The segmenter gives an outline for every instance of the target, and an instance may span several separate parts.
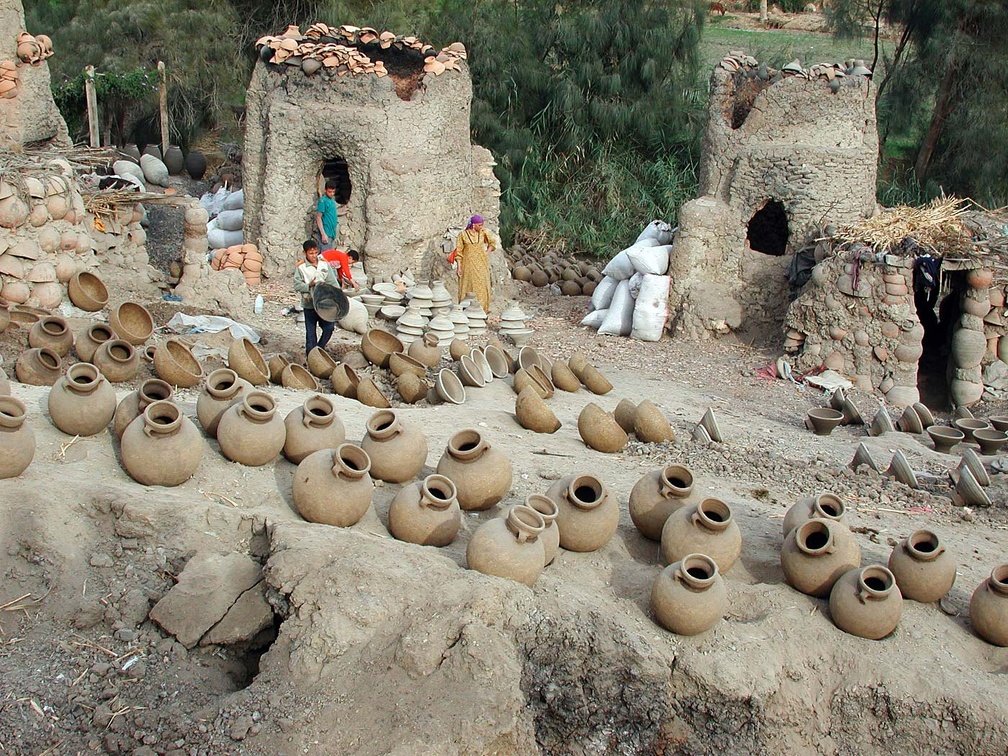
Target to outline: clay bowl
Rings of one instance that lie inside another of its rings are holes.
[[[177,339],[170,339],[157,348],[154,355],[154,368],[157,375],[171,385],[186,388],[194,386],[201,380],[203,373],[201,365],[186,345]]]
[[[1008,416],[993,416],[988,419],[990,423],[997,431],[1008,431]]]
[[[380,367],[387,369],[389,365],[389,360],[392,353],[405,351],[402,343],[395,335],[380,329],[371,329],[362,337],[361,350],[366,358],[372,363]]]
[[[154,331],[154,323],[152,317],[145,307],[135,302],[125,302],[110,313],[109,323],[119,337],[135,345],[144,344]]]
[[[349,398],[356,398],[357,394],[357,388],[360,382],[360,379],[355,370],[349,365],[345,363],[339,363],[333,371],[330,376],[334,393]]]
[[[420,378],[425,378],[427,369],[426,366],[404,353],[396,352],[390,355],[389,366],[392,373],[397,377],[407,372],[413,373]]]
[[[843,412],[829,408],[813,408],[808,411],[805,422],[806,426],[817,435],[822,436],[828,436],[836,426],[840,424],[844,418]]]
[[[964,441],[965,435],[960,429],[946,426],[936,425],[931,425],[926,430],[934,444],[935,451],[946,454],[951,453],[951,449],[958,443]]]
[[[27,305],[14,304],[9,309],[9,319],[11,324],[26,328],[30,328],[43,317],[50,315],[49,311]]]
[[[459,376],[463,385],[475,388],[480,388],[484,386],[486,382],[480,369],[469,355],[462,355],[458,363],[459,367]]]
[[[494,377],[499,378],[504,378],[508,376],[510,371],[508,359],[502,350],[495,346],[491,345],[484,348],[484,356],[489,366]]]
[[[82,271],[74,275],[68,282],[68,295],[72,303],[80,309],[90,312],[99,311],[108,304],[108,289],[97,275],[86,271]]]
[[[258,348],[247,338],[234,339],[230,346],[228,356],[228,364],[239,376],[255,386],[266,385],[269,381],[270,374],[268,365]]]
[[[1007,432],[989,428],[982,428],[974,431],[973,436],[974,440],[978,443],[982,454],[987,455],[995,455],[1008,441],[1008,434]]]
[[[973,441],[974,431],[991,428],[989,424],[986,420],[975,418],[958,418],[953,421],[955,427],[964,433],[966,442]]]
[[[295,389],[303,389],[311,391],[319,391],[319,384],[314,375],[301,365],[294,363],[288,363],[281,373],[281,385],[286,388]]]
[[[465,402],[466,396],[465,388],[457,375],[446,367],[439,372],[435,382],[435,389],[437,394],[443,401],[454,404],[461,404]]]

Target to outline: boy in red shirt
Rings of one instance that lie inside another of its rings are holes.
[[[342,285],[350,284],[354,290],[359,290],[360,286],[353,281],[350,269],[351,260],[357,263],[360,259],[360,253],[356,250],[352,249],[345,252],[338,249],[329,249],[321,252],[320,257],[331,265],[337,271],[337,275]]]

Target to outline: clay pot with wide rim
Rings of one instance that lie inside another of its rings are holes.
[[[232,341],[228,354],[228,366],[243,379],[254,386],[266,385],[269,381],[270,373],[269,368],[258,347],[245,337]]]
[[[832,520],[812,519],[793,529],[786,538],[780,554],[781,565],[787,582],[795,589],[808,595],[824,598],[829,595],[834,583],[845,573],[860,566],[860,547],[847,527]]]
[[[677,464],[671,464],[662,469],[654,470],[642,476],[631,490],[628,508],[632,521],[642,535],[651,540],[660,541],[665,523],[674,512],[688,504],[697,502],[703,497],[693,492],[694,476],[688,467]]]
[[[390,355],[395,352],[404,352],[403,343],[394,335],[380,329],[372,329],[363,335],[360,349],[369,362],[383,368],[388,368]]]
[[[195,386],[201,379],[203,375],[202,366],[192,353],[189,347],[179,339],[171,338],[156,348],[154,359],[154,368],[157,375],[172,385],[184,388]]]
[[[368,453],[371,463],[371,477],[390,483],[401,483],[412,479],[418,475],[426,462],[428,451],[428,444],[421,430],[411,423],[404,421],[396,411],[389,409],[383,409],[371,415],[366,424],[366,434],[359,445]]]
[[[899,623],[903,609],[902,595],[893,575],[885,566],[871,565],[863,568],[852,569],[843,574],[831,588],[829,604],[831,616],[835,625],[849,634],[868,639],[879,640],[891,634]]]
[[[176,405],[168,401],[157,401],[148,405],[141,414],[128,425],[122,436],[121,445],[122,466],[135,481],[145,485],[178,486],[193,476],[198,466],[203,452],[203,443],[198,429],[182,412]]]
[[[727,606],[727,592],[715,562],[709,556],[693,553],[668,566],[659,573],[652,586],[650,601],[652,611],[658,624],[671,632],[686,636],[696,635],[710,629],[721,619]]]
[[[996,566],[992,571],[990,577],[981,582],[972,595],[969,608],[971,622],[975,633],[989,643],[1008,648],[1008,563]]]
[[[524,505],[516,505],[510,509],[506,517],[487,520],[472,535],[466,548],[466,561],[468,568],[490,575],[506,578],[532,586],[544,569],[545,563],[544,547],[540,537],[545,528],[545,522],[538,512]]]
[[[251,384],[239,377],[237,372],[229,368],[219,368],[208,375],[196,403],[196,415],[207,436],[216,438],[219,421],[225,411],[235,404],[241,401],[244,394],[252,389]]]
[[[329,379],[338,363],[327,351],[320,347],[316,346],[307,354],[307,366],[309,371],[316,377],[320,379]]]
[[[703,553],[715,561],[722,575],[729,571],[741,553],[742,540],[740,531],[727,504],[720,499],[709,497],[696,503],[680,508],[669,517],[663,528],[661,540],[661,554],[666,563],[673,563],[692,553]]]
[[[315,392],[320,391],[320,385],[315,377],[307,369],[300,365],[295,363],[289,363],[283,370],[281,377],[281,384],[286,388],[307,390]]]
[[[112,419],[117,406],[115,392],[109,383],[93,364],[81,362],[70,366],[65,375],[54,384],[49,393],[47,403],[50,418],[55,426],[64,433],[73,436],[92,436],[104,430]]]
[[[435,390],[437,397],[444,401],[454,404],[463,404],[466,399],[466,395],[465,388],[459,378],[453,371],[448,368],[443,368],[438,374],[435,380]]]
[[[343,443],[335,449],[323,449],[308,455],[298,466],[293,478],[292,497],[299,513],[306,521],[348,528],[358,522],[370,506],[375,486],[369,474],[370,460],[365,451],[352,443]]]
[[[937,601],[947,594],[955,581],[957,566],[955,560],[934,532],[922,529],[913,532],[894,547],[888,561],[888,566],[895,578],[903,597],[924,603],[929,603]]]
[[[51,349],[43,347],[26,350],[18,358],[15,364],[15,372],[19,382],[30,385],[53,386],[62,374],[62,361],[59,355]]]
[[[926,428],[927,433],[932,440],[936,452],[946,454],[950,454],[953,447],[957,444],[965,440],[965,435],[961,429],[940,425],[931,425]]]
[[[72,332],[69,328],[65,319],[59,316],[50,315],[39,319],[29,330],[28,341],[29,346],[33,348],[47,347],[55,352],[62,358],[69,354],[74,344],[74,337]]]
[[[283,451],[284,456],[293,463],[298,464],[310,454],[322,449],[335,449],[345,441],[345,428],[336,413],[336,409],[331,400],[319,394],[315,394],[307,399],[304,404],[288,413],[284,420],[286,435]]]
[[[113,429],[117,437],[121,438],[128,425],[145,410],[147,406],[156,401],[171,401],[173,397],[173,389],[167,382],[156,378],[151,378],[142,382],[137,390],[130,393],[119,402],[113,417]]]
[[[455,484],[444,475],[434,474],[399,490],[391,502],[389,508],[389,530],[398,540],[421,545],[443,547],[453,542],[461,525],[461,509],[458,505]]]
[[[284,419],[277,414],[275,401],[270,395],[258,390],[244,392],[241,401],[233,405],[222,414],[217,429],[217,437],[222,453],[227,459],[248,466],[261,466],[273,461],[282,451],[285,440],[285,430]]]
[[[582,410],[578,417],[578,432],[585,444],[591,448],[604,453],[614,453],[623,449],[629,441],[629,437],[616,421],[612,415],[593,402],[589,402]]]
[[[559,511],[556,522],[560,537],[560,546],[571,551],[585,552],[597,550],[605,545],[615,533],[618,526],[620,505],[618,500],[601,480],[589,473],[564,477],[554,482],[545,494],[557,503]]]
[[[510,489],[512,478],[512,465],[506,455],[490,445],[479,431],[474,429],[465,429],[457,432],[450,438],[445,450],[437,465],[437,472],[451,479],[456,486],[459,505],[464,511],[480,511],[488,509],[503,499]]]
[[[118,383],[130,380],[136,375],[141,363],[141,359],[139,354],[132,344],[122,339],[110,339],[99,345],[92,358],[92,362],[111,383]]]
[[[72,276],[69,280],[67,285],[69,298],[73,305],[86,312],[98,312],[108,304],[108,291],[101,279],[94,273],[86,271],[81,271]]]
[[[9,396],[0,396],[0,480],[19,476],[32,462],[36,447],[35,436],[30,426],[26,424],[26,407],[19,399]]]
[[[510,360],[501,348],[493,345],[489,345],[484,348],[484,356],[495,378],[506,378],[510,373]]]
[[[846,506],[842,499],[834,494],[825,492],[813,497],[806,497],[801,499],[789,508],[784,517],[783,524],[783,537],[787,535],[794,528],[811,519],[828,519],[846,525]]]
[[[105,342],[117,338],[113,330],[106,324],[97,323],[88,327],[75,341],[75,350],[79,358],[83,361],[88,362],[92,362],[97,349]]]
[[[139,303],[127,301],[123,303],[110,312],[109,323],[118,336],[134,345],[142,345],[153,334],[154,326],[154,321],[149,311]]]
[[[559,506],[554,500],[547,496],[538,494],[532,494],[526,497],[524,504],[538,512],[545,522],[545,529],[539,537],[543,544],[545,565],[547,566],[553,562],[559,551],[560,545],[560,536],[556,521],[559,514]]]

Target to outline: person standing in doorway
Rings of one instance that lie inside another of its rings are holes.
[[[458,294],[460,303],[468,293],[474,293],[485,311],[489,313],[491,287],[490,278],[489,255],[496,247],[493,237],[483,227],[483,217],[477,214],[472,216],[466,228],[458,235],[455,249],[451,255],[459,276]]]
[[[293,284],[294,290],[302,295],[306,334],[305,345],[306,356],[317,346],[324,349],[334,332],[335,324],[320,318],[316,312],[312,298],[312,291],[317,284],[325,283],[338,288],[339,282],[334,268],[325,261],[319,258],[317,242],[313,239],[303,242],[304,259],[298,262],[294,273]],[[321,326],[321,335],[317,332]]]
[[[315,216],[316,234],[319,249],[326,250],[335,247],[339,221],[335,197],[336,191],[336,181],[326,180],[324,195],[318,199]]]

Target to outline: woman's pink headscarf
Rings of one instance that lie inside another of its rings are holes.
[[[467,226],[467,230],[472,229],[474,225],[483,223],[483,219],[481,215],[476,214],[471,217]]]

